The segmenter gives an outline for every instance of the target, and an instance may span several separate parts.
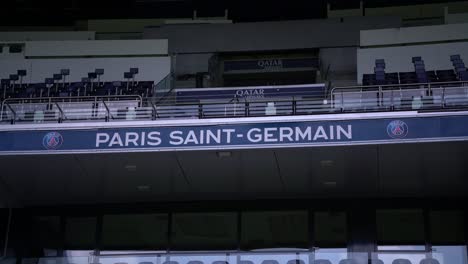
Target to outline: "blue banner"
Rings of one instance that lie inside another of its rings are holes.
[[[322,146],[339,145],[394,143],[409,142],[452,140],[463,140],[468,139],[468,116],[462,115],[455,116],[437,116],[391,119],[387,118],[379,119],[328,121],[287,122],[268,122],[243,124],[160,127],[142,127],[79,129],[37,130],[17,131],[0,131],[0,154],[29,153],[43,153],[110,152],[119,151],[123,152],[131,150],[142,151],[221,149],[276,147]]]
[[[208,88],[186,89],[177,89],[176,92],[178,102],[184,102],[204,100],[235,99],[264,98],[287,97],[305,97],[322,98],[325,94],[325,84],[310,84],[308,85],[271,86],[245,87]]]

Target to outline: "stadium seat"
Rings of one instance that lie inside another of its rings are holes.
[[[315,261],[314,259],[314,264],[332,264],[330,260],[324,259],[316,259]]]
[[[227,261],[216,261],[212,262],[212,264],[229,264],[229,262]]]
[[[371,259],[370,262],[370,264],[384,264],[384,262],[382,260],[378,259]]]
[[[287,264],[304,264],[306,263],[302,260],[298,259],[293,259],[295,260],[291,260],[287,261]]]
[[[393,259],[392,264],[412,264],[410,260],[409,259],[399,258],[394,260]]]
[[[457,55],[451,55],[450,58],[451,61],[454,61],[461,58],[459,54],[455,54]]]
[[[144,262],[140,262],[137,264],[155,264],[153,262],[145,261]]]
[[[163,262],[163,264],[179,264],[179,262],[175,261],[167,261]]]
[[[339,261],[339,264],[358,264],[358,262],[354,259],[343,259]]]
[[[422,259],[420,262],[420,264],[440,264],[440,263],[437,259],[431,258],[424,258],[426,259]]]
[[[195,260],[191,261],[188,261],[187,264],[205,264],[201,261]]]
[[[241,260],[237,263],[240,264],[254,264],[254,262],[249,260]]]
[[[265,260],[260,263],[262,264],[278,264],[280,263],[276,260]]]

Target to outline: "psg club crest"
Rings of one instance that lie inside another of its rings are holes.
[[[395,120],[391,122],[390,122],[387,127],[387,131],[388,135],[392,138],[399,139],[405,138],[407,136],[408,132],[408,125],[404,122],[400,120]]]
[[[46,149],[51,150],[58,149],[63,143],[63,138],[61,134],[57,132],[48,132],[43,138],[43,145]]]

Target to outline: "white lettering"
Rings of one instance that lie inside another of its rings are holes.
[[[231,137],[232,135],[235,131],[235,129],[222,129],[222,132],[225,133],[226,133],[226,143],[229,143],[227,144],[231,143]]]
[[[219,129],[216,131],[216,135],[210,130],[207,131],[207,144],[209,144],[211,143],[211,139],[213,139],[215,143],[216,143],[220,144],[221,142],[221,132]]]
[[[337,139],[339,140],[341,139],[341,135],[343,135],[348,139],[352,139],[352,126],[350,125],[348,125],[346,130],[341,126],[337,126]]]
[[[122,138],[121,137],[118,133],[114,133],[114,134],[111,139],[109,145],[109,147],[111,147],[115,145],[117,145],[121,147],[123,146]]]
[[[273,136],[276,136],[272,133],[277,131],[277,128],[265,128],[264,131],[264,142],[276,142],[279,140]]]
[[[305,131],[302,131],[300,127],[296,127],[295,132],[296,132],[296,136],[295,137],[296,141],[305,140],[310,141],[312,140],[312,136],[311,127],[306,127]]]
[[[125,133],[125,146],[127,147],[131,142],[133,145],[134,146],[138,146],[139,134],[135,132],[127,132],[129,133]]]
[[[318,139],[321,139],[328,140],[328,137],[323,127],[324,126],[319,126],[317,129],[313,139],[314,141]]]
[[[288,127],[281,127],[279,133],[279,141],[282,142],[286,139],[290,142],[294,141],[292,135],[293,137],[294,132],[292,128]]]
[[[147,144],[151,146],[156,146],[160,145],[162,141],[160,137],[160,132],[154,131],[149,133],[148,134],[148,140]]]
[[[257,143],[261,141],[262,140],[261,131],[259,128],[253,128],[248,131],[247,136],[248,140],[253,143]],[[253,134],[254,133],[256,134]]]
[[[184,142],[184,145],[187,145],[189,143],[199,144],[199,142],[194,131],[192,130],[190,130]]]
[[[171,137],[170,144],[173,145],[180,145],[184,142],[182,136],[181,138],[182,132],[183,131],[172,131],[170,134],[170,139]]]
[[[97,133],[96,136],[96,147],[100,147],[100,144],[103,144],[108,142],[110,138],[109,134],[105,133]]]

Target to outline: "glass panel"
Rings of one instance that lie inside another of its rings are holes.
[[[314,215],[314,224],[315,246],[322,247],[338,247],[345,246],[347,241],[347,229],[346,212],[316,212]]]
[[[60,216],[38,216],[33,218],[33,221],[31,239],[36,240],[37,249],[40,250],[43,256],[57,256],[58,251],[56,250],[60,247],[62,239],[60,229]]]
[[[437,259],[438,260],[440,264],[466,264],[468,263],[467,258],[467,253],[466,246],[434,246],[432,247],[433,251],[433,258]]]
[[[418,245],[424,244],[424,227],[423,214],[422,210],[404,209],[399,210],[377,210],[377,236],[379,244],[402,245]]]
[[[95,246],[96,224],[96,217],[71,217],[66,219],[65,242],[65,247],[68,249],[93,249]]]
[[[104,248],[109,249],[159,249],[167,247],[168,217],[166,214],[141,214],[137,215],[105,215],[103,218],[102,243]]]
[[[204,249],[233,249],[237,247],[237,213],[179,213],[173,215],[172,222],[173,220],[172,227],[171,237],[172,245],[177,249],[185,249],[189,250]]]
[[[242,227],[241,242],[243,247],[248,248],[276,248],[281,247],[304,248],[308,248],[308,219],[306,211],[287,211],[277,212],[246,212],[242,214]]]
[[[4,245],[5,233],[7,227],[8,217],[8,210],[3,208],[0,208],[0,250],[4,249],[5,243]],[[1,51],[1,45],[0,47],[0,53]]]
[[[464,216],[462,211],[431,211],[430,214],[431,236],[431,240],[432,244],[440,244],[438,245],[449,244],[453,245],[456,244],[463,244],[465,240],[464,236],[465,232],[464,225]]]
[[[410,264],[420,264],[421,260],[425,259],[427,257],[426,252],[420,252],[400,251],[397,251],[393,252],[380,252],[372,254],[372,264],[378,264],[380,263],[374,260],[380,259],[379,260],[383,261],[383,264],[393,264],[393,262],[397,259],[405,259],[410,261]],[[401,249],[396,249],[399,250],[406,250],[403,248],[399,248]],[[394,264],[403,263],[401,262],[397,262]]]

